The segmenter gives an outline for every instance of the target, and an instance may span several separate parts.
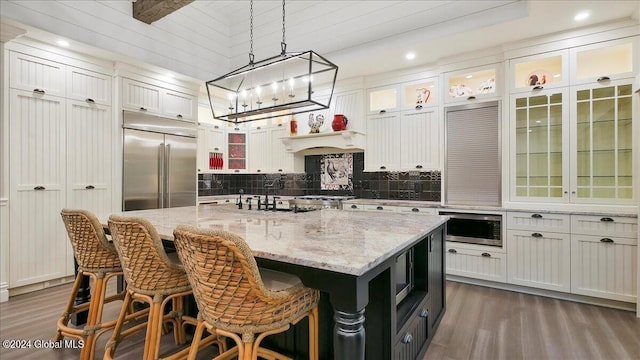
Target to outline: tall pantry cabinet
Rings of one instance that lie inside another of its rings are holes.
[[[13,289],[73,275],[73,254],[60,214],[62,208],[83,208],[100,215],[106,214],[113,210],[112,188],[113,146],[112,77],[109,72],[96,65],[19,44],[13,44],[8,47],[9,121],[9,264],[9,288]]]

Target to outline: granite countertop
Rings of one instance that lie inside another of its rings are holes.
[[[329,209],[298,213],[275,211],[240,210],[232,206],[203,205],[198,206],[122,212],[121,215],[142,217],[154,224],[163,239],[173,240],[173,229],[179,224],[187,224],[200,227],[227,230],[243,237],[257,257],[359,276],[391,257],[407,246],[423,237],[447,221],[448,217],[444,216],[403,213],[395,213],[353,212]],[[102,223],[106,224],[108,218],[100,218]]]

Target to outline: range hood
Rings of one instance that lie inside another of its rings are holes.
[[[365,139],[364,133],[352,130],[344,130],[342,131],[329,132],[323,133],[291,136],[281,138],[281,140],[284,144],[287,152],[299,152],[305,150],[321,148],[334,148],[351,151],[364,151]]]

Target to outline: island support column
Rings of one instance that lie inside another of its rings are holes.
[[[356,312],[346,312],[338,310],[334,310],[334,319],[335,323],[334,332],[334,357],[336,360],[365,359],[365,334],[364,323],[365,319],[364,314],[365,310],[363,309]]]

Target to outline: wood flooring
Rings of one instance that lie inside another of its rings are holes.
[[[506,359],[578,359],[582,360],[595,359],[611,360],[640,359],[640,319],[632,312],[589,305],[477,286],[453,282],[447,282],[447,311],[433,340],[423,360]],[[0,304],[0,339],[32,340],[32,349],[7,349],[0,347],[0,360],[24,359],[53,360],[78,359],[79,349],[34,349],[35,340],[50,340],[55,332],[55,324],[70,291],[70,284],[56,287],[10,298],[8,302]],[[116,352],[116,359],[137,360],[141,358],[144,341],[143,333],[121,343]],[[161,353],[167,354],[179,349],[174,344],[171,334],[163,335]],[[95,359],[101,359],[110,331],[99,339]],[[116,316],[120,302],[108,305],[105,316]],[[212,349],[199,355],[199,359],[210,358],[216,351]]]

